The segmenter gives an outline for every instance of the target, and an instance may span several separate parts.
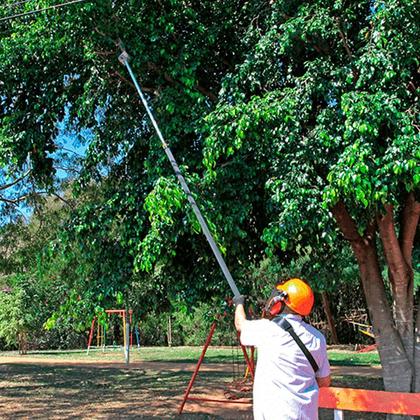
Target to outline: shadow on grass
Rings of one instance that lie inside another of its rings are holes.
[[[9,364],[0,364],[0,410],[2,419],[29,418],[43,418],[56,419],[60,418],[151,419],[171,419],[178,418],[196,420],[217,420],[226,418],[251,419],[250,414],[238,414],[233,407],[230,411],[231,417],[207,414],[205,405],[200,413],[177,415],[177,409],[186,386],[191,376],[191,372],[179,371],[145,370],[140,367],[127,369],[110,367],[71,366],[59,365]],[[223,383],[231,379],[232,373],[227,368],[226,372],[215,371],[199,374],[193,393],[205,392],[210,395],[214,387],[223,388]],[[332,386],[372,389],[383,389],[382,379],[353,376],[335,376]],[[376,414],[372,418],[366,413],[346,413],[346,419],[379,419],[386,418]],[[321,411],[320,420],[332,419],[332,411]]]
[[[102,418],[176,418],[177,407],[191,376],[191,372],[156,371],[133,368],[129,369],[106,367],[100,369],[86,366],[42,366],[21,363],[23,364],[0,364],[0,406],[1,418],[14,418],[18,417],[35,418],[90,418],[98,416]],[[224,380],[227,376],[222,372],[211,372],[205,375],[216,383]],[[185,416],[182,418],[201,419],[217,419],[221,417],[207,415],[203,413]]]

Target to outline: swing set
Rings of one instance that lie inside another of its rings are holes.
[[[121,318],[122,322],[123,340],[123,346],[124,350],[128,346],[132,347],[133,343],[133,330],[130,326],[132,325],[132,318],[133,312],[131,309],[127,311],[124,309],[111,309],[105,311],[109,319],[111,315],[117,315]],[[87,350],[88,355],[90,350],[93,346],[92,345],[95,329],[95,323],[96,325],[96,344],[95,348],[101,348],[104,353],[106,346],[107,331],[106,324],[98,322],[96,315],[92,320],[89,336]],[[135,327],[135,332],[137,343],[137,347],[141,346],[140,345],[139,335],[137,327]]]
[[[199,359],[192,375],[190,381],[185,390],[183,398],[178,411],[178,414],[182,414],[187,401],[203,402],[222,403],[245,404],[250,404],[250,398],[247,398],[247,394],[252,390],[255,368],[255,358],[254,347],[246,347],[240,343],[239,337],[239,333],[237,333],[236,337],[238,341],[238,345],[241,349],[246,365],[245,373],[242,378],[239,378],[226,385],[224,392],[225,399],[221,399],[209,397],[195,396],[191,394],[192,389],[211,342],[218,323],[223,318],[219,316],[212,324],[208,334]]]

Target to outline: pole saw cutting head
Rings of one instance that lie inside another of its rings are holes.
[[[310,314],[314,303],[314,295],[310,286],[302,280],[298,278],[291,278],[283,283],[277,284],[266,304],[265,312],[272,317],[274,317],[282,313],[285,307],[286,306],[299,315],[306,316]]]

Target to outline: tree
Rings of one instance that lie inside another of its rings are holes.
[[[161,270],[165,283],[155,285],[156,275],[147,290],[172,288],[174,293],[183,293],[193,300],[196,293],[206,295],[226,289],[222,278],[190,213],[184,216],[184,198],[137,99],[133,98],[134,90],[117,59],[120,51],[116,43],[122,39],[133,58],[132,66],[139,75],[144,89],[157,113],[165,136],[199,191],[206,189],[201,183],[203,168],[201,151],[203,139],[196,136],[202,119],[214,106],[223,76],[238,63],[245,52],[241,46],[241,40],[254,16],[263,7],[259,1],[245,1],[238,10],[237,1],[227,1],[219,4],[209,1],[190,4],[175,0],[144,2],[140,5],[108,0],[94,5],[88,3],[77,6],[78,14],[72,8],[50,11],[33,17],[2,23],[4,30],[0,49],[3,83],[0,88],[4,104],[0,112],[3,143],[12,157],[21,165],[28,156],[38,159],[39,179],[48,179],[53,173],[53,165],[48,159],[56,148],[57,123],[69,112],[68,124],[79,134],[85,126],[93,132],[79,186],[80,195],[93,183],[104,184],[103,200],[87,203],[74,214],[74,223],[68,230],[72,239],[74,231],[86,250],[92,250],[95,237],[107,250],[110,267],[121,267],[118,284],[138,281],[139,272]],[[89,285],[104,283],[100,254],[98,250],[86,256],[96,262]],[[209,268],[203,264],[191,266],[190,259],[209,261]],[[204,200],[206,210],[211,213],[211,200]],[[121,278],[123,271],[130,277]]]
[[[338,235],[342,235],[350,244],[356,259],[383,367],[386,390],[420,391],[420,356],[414,345],[419,339],[420,315],[414,323],[415,307],[414,302],[412,253],[420,211],[418,198],[420,178],[420,140],[416,117],[418,113],[418,88],[415,80],[418,64],[416,57],[419,36],[417,7],[410,1],[360,2],[343,3],[335,1],[303,3],[276,1],[264,25],[256,24],[248,36],[249,54],[242,64],[226,79],[223,99],[207,118],[205,157],[210,182],[227,185],[233,175],[223,167],[233,165],[258,176],[268,195],[268,215],[264,238],[271,251],[277,253],[299,248],[330,249],[338,244]],[[378,246],[382,248],[392,292],[392,303],[388,302]]]
[[[264,250],[288,260],[314,249],[320,254],[333,254],[340,234],[351,244],[360,269],[360,274],[381,354],[387,389],[418,390],[420,375],[415,374],[420,357],[414,357],[414,307],[411,252],[418,219],[419,152],[417,93],[418,12],[413,2],[392,0],[382,3],[367,1],[242,1],[184,3],[180,0],[150,1],[134,4],[108,0],[95,4],[79,4],[76,14],[71,9],[49,12],[27,20],[7,22],[0,43],[1,146],[22,166],[30,152],[41,181],[52,175],[51,153],[55,147],[56,122],[62,120],[67,106],[74,128],[88,127],[93,132],[79,185],[79,194],[96,182],[100,187],[100,198],[80,207],[65,233],[77,246],[72,263],[79,255],[88,256],[92,277],[78,277],[98,289],[137,282],[145,292],[158,291],[160,304],[170,292],[192,300],[226,292],[227,288],[190,214],[184,212],[185,201],[129,81],[117,63],[118,41],[123,40],[165,135],[190,180],[213,230],[222,225],[216,236],[235,271],[263,257]],[[380,242],[391,277],[394,305],[388,305],[377,246]],[[107,267],[117,267],[118,280],[102,276],[100,251],[92,245],[98,238],[106,251]],[[191,265],[191,259],[204,263]]]
[[[47,319],[46,291],[42,288],[42,284],[29,274],[24,275],[16,275],[8,277],[8,282],[10,289],[6,291],[0,291],[0,337],[5,340],[7,346],[18,346],[19,350],[22,354],[26,354],[29,337],[33,336],[34,332],[41,331],[43,322]]]

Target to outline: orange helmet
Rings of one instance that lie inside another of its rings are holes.
[[[285,282],[277,285],[273,294],[267,305],[267,309],[272,316],[278,315],[283,309],[285,304],[295,312],[303,316],[309,315],[312,309],[314,302],[314,295],[310,286],[302,280],[298,278],[291,278]]]

